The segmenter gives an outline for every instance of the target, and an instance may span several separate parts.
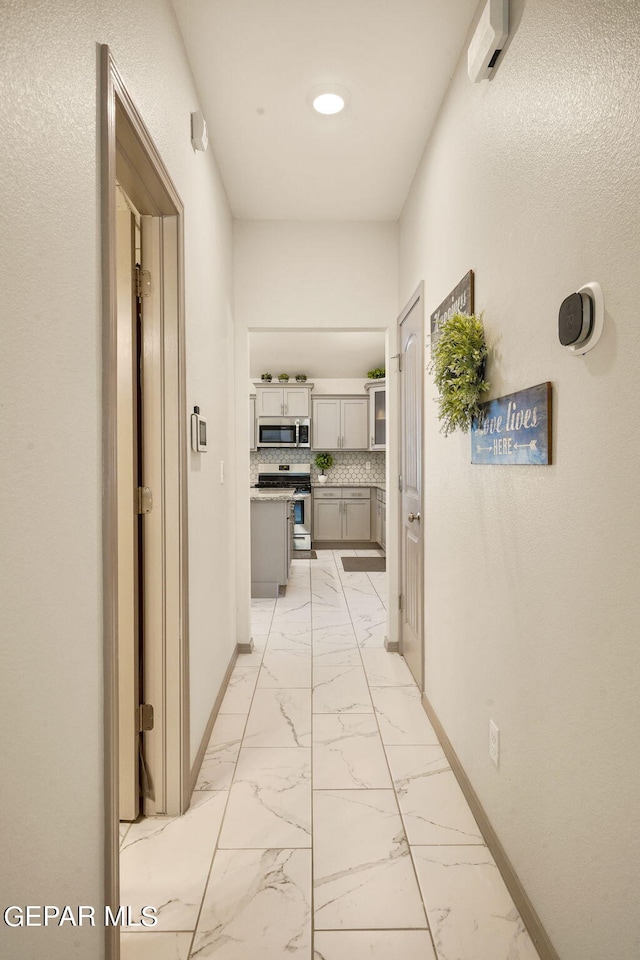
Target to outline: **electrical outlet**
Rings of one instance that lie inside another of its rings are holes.
[[[365,469],[366,471],[370,471],[371,469],[371,465],[370,461],[366,461],[365,464]]]
[[[489,754],[496,767],[499,767],[499,751],[500,747],[499,738],[499,730],[494,721],[490,719],[489,724]]]

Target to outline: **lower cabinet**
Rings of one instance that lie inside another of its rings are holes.
[[[378,489],[377,492],[375,508],[375,534],[374,539],[384,549],[386,549],[386,496],[385,491]]]
[[[266,597],[277,597],[281,586],[286,586],[289,578],[292,551],[293,533],[293,500],[265,499],[251,501],[251,596],[255,598]]]
[[[314,516],[313,537],[314,541],[371,541],[371,509],[369,488],[332,488],[314,491]]]

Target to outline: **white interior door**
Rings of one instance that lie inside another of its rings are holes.
[[[400,620],[400,649],[420,689],[423,690],[423,576],[422,429],[424,352],[423,347],[423,314],[422,293],[420,289],[399,319],[400,372],[400,445],[401,483],[399,527],[400,533],[400,588],[401,597]]]

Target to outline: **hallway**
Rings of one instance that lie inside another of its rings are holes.
[[[190,809],[183,818],[146,820],[121,830],[121,904],[160,907],[158,927],[122,934],[122,960],[181,960],[214,957],[218,960],[282,960],[286,957],[320,960],[535,960],[537,956],[422,708],[418,691],[402,658],[383,649],[386,626],[386,573],[344,573],[341,556],[377,554],[381,551],[318,551],[318,560],[295,560],[293,576],[284,598],[251,601],[255,653],[240,655],[217,719]]]

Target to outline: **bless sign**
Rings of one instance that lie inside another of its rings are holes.
[[[528,464],[547,465],[551,463],[551,383],[547,382],[510,395],[481,404],[481,414],[473,423],[471,434],[472,451],[471,462],[477,464]]]

